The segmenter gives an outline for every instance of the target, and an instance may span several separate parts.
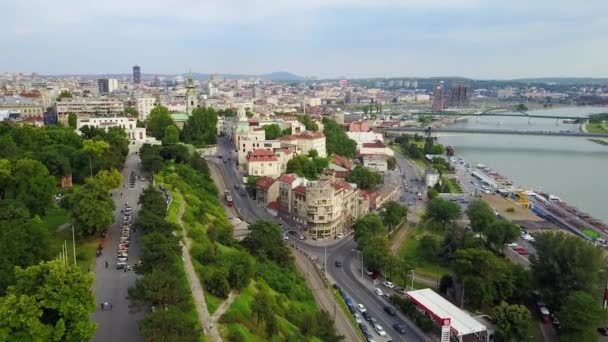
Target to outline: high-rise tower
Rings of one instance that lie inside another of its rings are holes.
[[[133,65],[133,83],[136,84],[140,84],[141,82],[141,71],[140,66],[135,65],[134,67]]]
[[[193,109],[198,107],[198,100],[195,93],[195,87],[191,72],[190,71],[188,78],[186,98],[186,113],[191,116]]]
[[[443,84],[438,84],[434,86],[434,90],[433,94],[434,96],[432,104],[432,111],[435,112],[439,112],[443,111],[444,104],[443,93]]]

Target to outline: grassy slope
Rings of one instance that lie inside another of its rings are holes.
[[[399,251],[400,258],[414,262],[417,266],[415,270],[416,273],[422,276],[435,279],[440,279],[443,274],[449,273],[449,269],[439,264],[424,259],[421,255],[419,245],[419,240],[426,234],[433,234],[419,227],[410,233]],[[395,278],[405,278],[398,274]]]
[[[214,226],[225,228],[231,226],[219,202],[215,189],[202,192],[192,187],[190,183],[183,179],[169,168],[156,177],[157,182],[164,184],[166,188],[173,192],[179,191],[187,204],[182,217],[184,226],[193,242],[193,246],[211,242],[206,234],[209,227]],[[295,312],[312,312],[318,310],[311,292],[306,286],[304,279],[293,271],[286,271],[267,265],[257,264],[258,268],[256,273],[258,277],[266,280],[277,303],[286,313]],[[222,317],[220,328],[222,335],[226,338],[232,333],[240,332],[246,341],[266,341],[263,325],[257,326],[256,319],[252,316],[250,308],[253,294],[257,291],[256,286],[257,282],[252,280],[250,284],[242,291],[228,310]],[[302,336],[298,327],[291,322],[289,315],[277,315],[279,334],[271,340],[276,341],[284,341],[288,335],[300,340],[314,341],[319,339]],[[213,264],[203,264],[194,257],[193,262],[196,271],[203,284],[206,275],[213,273],[217,266]],[[214,312],[223,300],[212,295],[205,291],[206,299],[210,313]],[[226,246],[216,242],[218,256],[233,253],[237,251],[234,247]],[[168,216],[170,222],[176,222],[177,214],[174,203],[170,208]],[[196,208],[205,208],[203,217],[197,218]],[[286,288],[295,289],[297,293],[286,295]],[[174,202],[179,197],[174,195]]]

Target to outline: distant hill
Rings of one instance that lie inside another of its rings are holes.
[[[545,78],[535,78],[515,79],[511,81],[526,83],[539,83],[546,84],[569,85],[593,84],[595,85],[608,85],[608,78],[595,78],[573,77],[549,77]]]
[[[259,75],[262,78],[268,79],[274,81],[299,81],[304,80],[304,77],[288,72],[282,71],[278,72],[272,72],[267,74]]]

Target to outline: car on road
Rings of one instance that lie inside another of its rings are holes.
[[[406,328],[404,324],[400,323],[395,323],[394,322],[393,327],[398,333],[402,335],[406,333]]]
[[[363,317],[366,321],[370,321],[371,317],[372,316],[368,313],[367,312],[363,312],[362,315]]]
[[[394,290],[399,293],[403,294],[407,293],[406,292],[405,288],[401,287],[396,287]]]
[[[121,269],[125,268],[127,264],[125,263],[127,262],[119,261],[116,264],[116,269]]]
[[[357,324],[358,323],[362,323],[363,321],[361,314],[356,312],[356,313],[353,314],[354,318]]]
[[[383,293],[381,297],[386,300],[389,301],[390,301],[390,295],[386,293]]]
[[[374,273],[370,270],[366,268],[365,267],[364,271],[368,276],[372,276],[373,274]]]
[[[339,238],[343,238],[344,237],[344,233],[338,233],[337,236]]]
[[[506,245],[511,248],[518,247],[518,244],[516,243],[510,243]]]
[[[378,324],[376,324],[375,323],[374,328],[379,335],[381,336],[385,336],[387,335],[382,326]]]
[[[381,296],[383,295],[383,291],[379,288],[375,288],[374,291],[376,295]]]
[[[342,262],[336,260],[335,262],[335,266],[339,268],[340,267],[342,267]]]
[[[385,306],[384,309],[384,310],[388,315],[392,316],[396,316],[396,312],[395,309],[389,306]]]
[[[393,283],[387,280],[386,279],[383,283],[384,286],[388,288],[392,289],[396,286]]]
[[[529,255],[529,252],[525,249],[522,249],[518,250],[518,253],[523,256],[525,255]]]
[[[357,308],[361,313],[365,313],[367,311],[364,305],[360,303],[358,305],[357,303]]]

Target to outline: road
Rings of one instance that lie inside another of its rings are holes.
[[[110,341],[145,341],[138,331],[138,321],[142,319],[145,313],[141,311],[131,311],[127,297],[128,288],[134,286],[137,276],[133,271],[124,272],[123,270],[117,270],[115,266],[117,250],[121,233],[120,223],[122,219],[121,211],[126,201],[133,209],[133,221],[140,208],[138,202],[140,194],[147,183],[137,180],[135,188],[125,187],[111,191],[116,205],[115,215],[115,222],[108,231],[108,235],[104,242],[103,254],[96,259],[94,291],[98,309],[93,315],[93,319],[98,325],[93,341],[103,342]],[[136,145],[130,145],[130,150],[125,163],[125,167],[122,171],[123,183],[128,185],[129,175],[132,170],[140,174],[139,164],[140,160],[139,155],[134,153],[140,147]],[[140,232],[131,233],[128,264],[132,265],[140,259],[140,251],[138,240]],[[112,311],[103,311],[99,309],[101,302],[110,302],[113,306]],[[106,269],[106,260],[109,264]]]
[[[401,315],[398,320],[407,325],[407,335],[399,335],[393,330],[392,326],[397,320],[385,313],[383,307],[388,305],[386,301],[373,293],[373,285],[369,277],[362,279],[358,270],[356,253],[351,251],[357,247],[350,235],[342,239],[323,241],[299,240],[289,239],[296,243],[300,249],[313,256],[322,264],[327,255],[328,265],[327,270],[329,278],[342,288],[358,303],[363,303],[384,328],[394,341],[426,341],[430,338],[425,335],[407,318]],[[218,153],[222,155],[224,159],[231,158],[231,162],[224,163],[220,160],[213,157],[207,159],[217,165],[227,186],[230,190],[240,217],[248,222],[253,222],[258,219],[269,219],[282,224],[284,230],[292,230],[297,228],[290,225],[284,220],[272,216],[259,206],[248,196],[242,196],[234,190],[234,184],[241,185],[243,176],[236,170],[234,162],[235,158],[230,140],[224,137],[218,139]],[[410,164],[404,158],[397,158],[399,165],[403,165],[406,175],[415,174],[419,178],[417,166]],[[406,195],[414,202],[415,192],[424,191],[424,185],[418,182],[411,188],[416,190]],[[342,268],[330,267],[334,260],[340,260],[344,263]],[[388,338],[379,339],[376,333],[375,337],[377,341],[387,341]]]

